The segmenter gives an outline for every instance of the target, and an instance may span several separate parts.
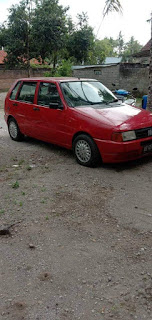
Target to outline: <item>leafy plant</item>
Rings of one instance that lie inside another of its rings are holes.
[[[19,183],[20,182],[16,181],[12,184],[12,188],[16,189],[19,188]]]

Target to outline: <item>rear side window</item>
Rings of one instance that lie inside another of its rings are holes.
[[[12,91],[10,97],[11,100],[15,100],[16,95],[18,91],[19,87],[21,83],[21,81],[19,81],[15,86]]]
[[[17,99],[18,100],[20,101],[33,103],[34,101],[34,97],[37,83],[35,82],[23,82],[23,84],[20,91],[19,95]]]

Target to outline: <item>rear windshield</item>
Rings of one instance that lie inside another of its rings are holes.
[[[70,82],[65,82],[61,83],[61,87],[64,97],[70,107],[76,107],[90,105],[97,105],[102,104],[100,105],[111,103],[109,102],[113,102],[117,99],[116,98],[110,90],[106,88],[103,84],[97,81],[68,81]]]

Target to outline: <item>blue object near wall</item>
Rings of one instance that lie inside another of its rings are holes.
[[[147,105],[147,95],[144,95],[142,98],[142,109],[146,109]]]

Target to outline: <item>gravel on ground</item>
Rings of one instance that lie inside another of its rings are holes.
[[[152,320],[152,214],[151,195],[152,165],[151,157],[123,164],[112,165],[102,165],[93,169],[84,167],[77,164],[71,151],[26,137],[23,142],[15,142],[10,139],[4,119],[3,104],[6,93],[0,95],[0,238],[0,320],[108,320],[112,319],[127,320]]]

